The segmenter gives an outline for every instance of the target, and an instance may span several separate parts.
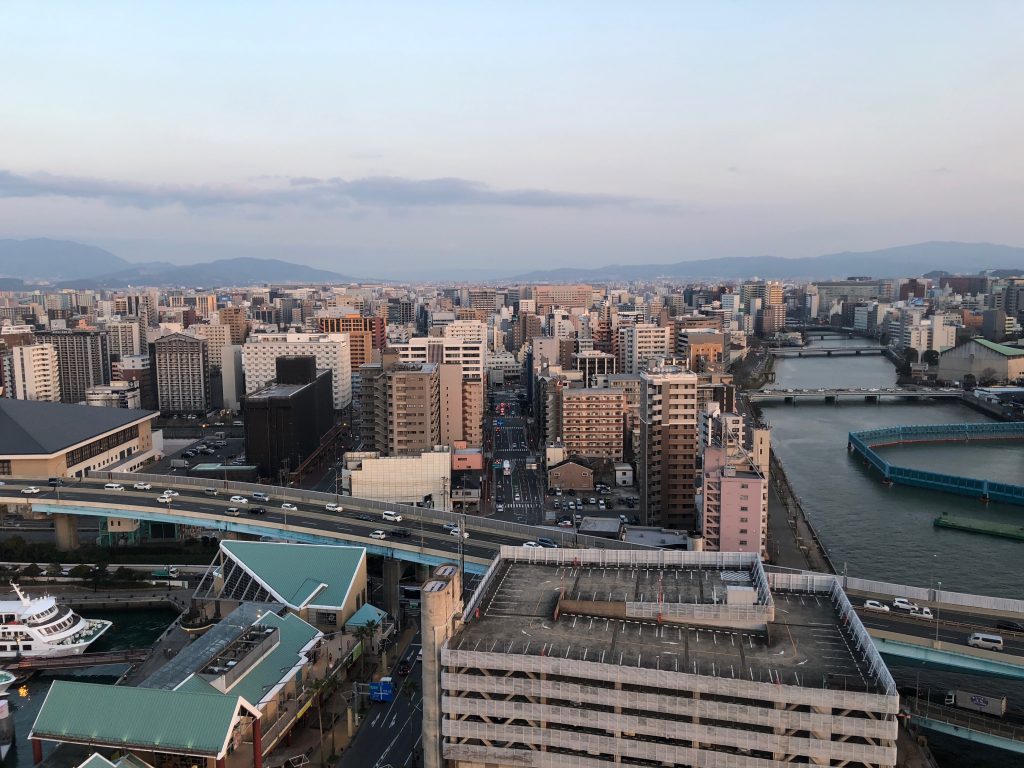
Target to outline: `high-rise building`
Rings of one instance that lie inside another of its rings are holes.
[[[118,360],[122,358],[142,354],[142,333],[139,321],[135,318],[126,320],[114,320],[103,325],[107,335],[110,355],[112,360]]]
[[[748,552],[767,557],[767,520],[768,482],[746,453],[737,453],[722,445],[714,445],[704,448],[701,490],[697,500],[699,523],[698,527],[704,538],[705,551],[725,551]]]
[[[639,324],[619,326],[618,333],[619,372],[633,374],[639,373],[654,359],[672,354],[674,349],[673,328],[659,326],[648,323],[637,323]]]
[[[535,302],[536,313],[545,317],[553,307],[563,307],[568,308],[579,307],[585,309],[589,309],[592,303],[593,289],[590,285],[543,285],[532,287],[532,297]]]
[[[386,456],[415,455],[433,450],[441,441],[440,369],[435,363],[403,363],[394,355],[386,353],[380,362],[363,365],[361,369],[359,428],[364,450],[377,451]]]
[[[218,311],[218,315],[220,324],[226,325],[230,328],[231,344],[238,345],[245,343],[248,333],[249,328],[246,308],[242,306],[227,306],[222,308]]]
[[[149,354],[124,358],[112,363],[112,381],[118,381],[137,382],[140,393],[141,407],[148,410],[157,410],[157,400],[152,368],[152,358]]]
[[[682,367],[671,365],[661,365],[641,372],[640,423],[640,448],[638,456],[638,470],[643,524],[694,530],[696,523],[694,496],[697,449],[697,397],[698,375]]]
[[[565,388],[561,390],[562,400],[561,408],[562,440],[567,455],[615,461],[622,461],[626,407],[625,395],[621,390],[592,388]]]
[[[646,766],[694,766],[730,768],[783,768],[794,764],[894,768],[901,702],[894,681],[835,575],[765,574],[758,553],[620,550],[613,559],[605,549],[539,549],[505,546],[464,606],[459,566],[447,563],[435,568],[420,587],[423,652],[423,768],[476,768]],[[830,649],[827,654],[800,651],[819,644]]]
[[[110,356],[106,333],[89,329],[45,331],[36,335],[40,342],[52,344],[56,351],[60,376],[61,394],[62,402],[76,404],[84,401],[87,388],[110,383]]]
[[[16,399],[61,402],[61,387],[57,354],[52,343],[37,344],[16,346],[10,351],[12,364],[13,395]]]
[[[314,334],[290,333],[253,333],[242,347],[243,363],[247,393],[252,393],[273,381],[276,374],[276,359],[283,356],[312,355],[316,357],[317,369],[331,369],[334,405],[336,410],[346,409],[352,402],[352,377],[348,336],[343,333]]]
[[[209,364],[206,340],[182,333],[173,333],[157,339],[152,345],[153,367],[155,374],[157,402],[159,410],[166,414],[188,414],[205,415],[211,407],[211,389]]]

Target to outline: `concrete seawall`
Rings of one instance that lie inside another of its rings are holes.
[[[772,509],[769,510],[769,529],[778,540],[787,529],[803,557],[804,563],[797,562],[791,546],[784,547],[777,541],[775,549],[778,553],[776,565],[799,568],[807,567],[812,570],[828,573],[837,572],[825,547],[813,526],[807,518],[799,498],[792,489],[782,464],[773,449],[770,456],[770,483],[781,503],[786,516],[786,529],[779,520],[772,520]]]

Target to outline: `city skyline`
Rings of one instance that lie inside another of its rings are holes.
[[[1020,70],[1020,7],[991,2],[980,9],[940,3],[923,15],[910,7],[652,6],[642,15],[611,6],[500,9],[472,7],[360,9],[313,5],[287,15],[257,4],[244,16],[194,5],[192,14],[110,5],[86,14],[71,8],[51,18],[28,6],[8,13],[12,39],[0,59],[18,78],[10,84],[0,139],[12,151],[0,166],[0,236],[66,238],[103,246],[132,261],[194,262],[241,256],[282,258],[345,273],[353,263],[370,261],[383,278],[441,268],[582,266],[769,254],[797,257],[931,240],[1020,243],[1020,153],[1015,141],[1024,115],[1005,73]]]

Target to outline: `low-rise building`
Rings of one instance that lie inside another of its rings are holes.
[[[594,483],[593,468],[590,463],[577,457],[563,461],[548,468],[547,472],[548,488],[561,490],[590,491],[594,490]]]
[[[451,509],[451,453],[446,447],[413,455],[383,457],[379,452],[349,452],[344,455],[343,483],[347,491],[354,497],[404,504],[422,503],[429,497],[436,509]]]
[[[1024,347],[1017,347],[993,342],[983,339],[975,338],[942,353],[939,358],[938,369],[938,380],[949,383],[956,382],[964,386],[980,384],[985,385],[1015,381],[1024,377]]]

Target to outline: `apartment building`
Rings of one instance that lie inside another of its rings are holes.
[[[640,412],[640,443],[638,457],[642,524],[692,530],[697,526],[694,499],[697,451],[697,403],[698,375],[683,367],[671,365],[660,365],[641,373]]]
[[[232,344],[232,331],[230,326],[222,324],[215,324],[203,323],[190,326],[185,332],[207,341],[207,351],[211,368],[222,370],[224,366],[224,358],[229,355]]]
[[[227,306],[221,308],[218,312],[219,323],[230,328],[231,345],[240,345],[245,343],[249,332],[249,324],[246,307],[241,306]]]
[[[594,388],[561,388],[561,440],[568,456],[621,461],[624,455],[624,434],[626,411],[626,397],[621,390]]]
[[[703,455],[702,480],[701,490],[697,497],[698,527],[704,538],[705,551],[749,552],[767,558],[767,525],[768,481],[746,453],[737,453],[722,445],[706,446]]]
[[[392,353],[385,353],[381,362],[361,366],[361,405],[358,417],[359,430],[365,450],[378,452],[386,456],[415,455],[433,450],[441,441],[440,367],[432,363],[403,363]]]
[[[550,768],[600,768],[619,765],[716,766],[723,768],[780,768],[796,764],[891,768],[896,765],[899,701],[895,683],[835,575],[766,574],[756,553],[503,548],[465,606],[458,565],[444,564],[431,571],[421,588],[424,768],[510,768],[527,765]]]
[[[116,320],[105,323],[103,327],[107,334],[110,354],[112,360],[119,360],[125,357],[135,356],[142,353],[143,334],[138,320],[132,319],[130,320]]]
[[[590,309],[594,292],[592,287],[588,285],[540,285],[531,287],[532,297],[535,303],[535,313],[545,317],[554,307],[577,308]]]
[[[332,370],[333,403],[335,410],[342,410],[352,403],[352,377],[349,340],[345,333],[253,333],[242,347],[242,356],[246,393],[251,394],[273,381],[276,374],[276,359],[280,357],[313,355],[316,359],[316,368]]]
[[[90,388],[86,392],[86,405],[102,407],[113,407],[131,409],[141,409],[141,393],[138,381],[113,381],[109,384]]]
[[[157,404],[160,411],[166,414],[189,414],[204,415],[211,409],[211,389],[209,364],[206,340],[182,333],[173,333],[162,337],[153,342],[153,368],[155,373]]]
[[[632,325],[619,326],[617,332],[618,369],[620,373],[635,374],[642,370],[654,359],[672,354],[674,349],[673,329],[648,323],[639,323]]]
[[[13,395],[16,399],[55,402],[61,402],[61,386],[57,353],[53,345],[48,343],[14,346],[10,351],[12,370]]]
[[[39,342],[52,344],[56,351],[60,378],[61,400],[66,403],[75,404],[84,402],[86,389],[90,387],[109,383],[111,374],[109,348],[106,333],[91,329],[75,329],[73,330],[57,330],[38,333],[36,338]]]

